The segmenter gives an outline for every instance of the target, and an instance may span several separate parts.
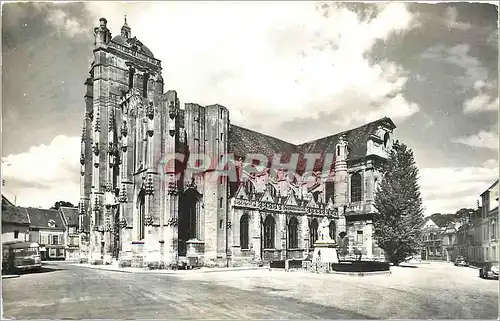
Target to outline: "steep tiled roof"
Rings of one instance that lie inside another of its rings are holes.
[[[16,206],[11,202],[10,202],[3,194],[2,197],[2,207],[5,206]]]
[[[53,220],[55,224],[55,228],[59,228],[64,229],[64,225],[60,214],[58,210],[52,210],[33,208],[27,208],[28,212],[31,222],[31,227],[44,228],[49,228],[49,220]]]
[[[60,211],[67,226],[78,226],[78,222],[79,222],[78,218],[79,214],[78,212],[78,208],[64,207],[60,207]]]
[[[19,207],[13,206],[4,206],[2,203],[2,223],[28,224],[30,224],[30,219],[27,212],[26,208]]]
[[[259,154],[272,155],[282,153],[292,153],[297,151],[297,146],[274,137],[231,124],[229,135],[229,152],[235,154],[235,156],[244,157],[245,155],[254,153]]]
[[[385,117],[353,129],[302,144],[298,146],[298,150],[302,153],[330,153],[335,154],[335,147],[340,137],[344,134],[344,138],[348,143],[348,148],[349,150],[348,159],[353,159],[365,156],[367,151],[367,142],[370,135],[376,133],[378,126],[384,123],[390,127],[396,128],[395,126],[389,118]]]
[[[369,136],[376,133],[378,126],[384,124],[390,128],[396,127],[390,118],[385,117],[359,127],[336,134],[298,145],[292,144],[279,139],[231,124],[229,135],[229,152],[234,153],[236,157],[243,157],[248,154],[254,153],[263,154],[270,156],[277,154],[298,153],[302,154],[307,153],[330,153],[335,154],[335,147],[341,135],[344,135],[345,139],[348,143],[349,152],[348,159],[358,158],[366,155],[366,146]]]

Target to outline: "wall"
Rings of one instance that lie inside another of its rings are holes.
[[[66,260],[75,260],[79,259],[80,251],[80,236],[77,232],[77,228],[75,227],[67,227],[66,231],[64,233],[64,243],[66,246],[66,250],[65,252],[66,256]]]
[[[38,231],[33,231],[33,237],[38,237],[37,239],[39,243],[41,248],[41,252],[42,260],[51,259],[65,259],[65,232],[60,230],[43,229]],[[53,239],[53,235],[57,235],[58,239],[57,244],[54,244]],[[42,251],[44,247],[46,251]]]
[[[15,224],[2,222],[2,243],[10,242],[19,241],[19,242],[30,241],[29,233],[27,234],[25,233],[29,230],[29,226],[25,224]],[[15,231],[19,232],[18,233],[17,238],[15,238]],[[38,242],[35,239],[34,242]]]

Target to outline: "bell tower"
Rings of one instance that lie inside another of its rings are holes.
[[[83,238],[88,241],[88,252],[84,254],[91,263],[107,262],[125,252],[129,252],[133,241],[145,241],[159,249],[159,239],[153,240],[153,236],[160,235],[159,227],[163,212],[159,205],[163,194],[155,166],[155,161],[163,158],[163,145],[165,141],[166,116],[163,99],[163,80],[161,76],[161,63],[144,44],[135,38],[131,39],[131,30],[126,19],[119,35],[112,37],[105,18],[100,18],[98,26],[94,28],[94,38],[93,59],[86,84],[86,112],[83,125],[81,155],[81,182],[80,221]]]

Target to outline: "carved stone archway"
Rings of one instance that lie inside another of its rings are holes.
[[[186,256],[187,248],[186,242],[193,239],[199,240],[200,236],[199,234],[200,227],[199,206],[202,196],[198,191],[195,186],[191,186],[181,193],[179,200],[179,214],[178,237],[178,256]]]

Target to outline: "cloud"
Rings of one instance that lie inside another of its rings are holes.
[[[133,4],[87,2],[86,6],[93,17],[93,24],[97,25],[99,17],[106,17],[112,33],[117,35],[123,23],[123,15],[127,14],[132,33],[151,49],[157,58],[162,60],[166,89],[176,89],[182,101],[204,104],[219,103],[229,108],[232,114],[239,114],[232,121],[245,120],[253,126],[262,125],[267,128],[294,118],[317,117],[322,113],[334,113],[346,127],[361,125],[370,114],[370,119],[385,116],[408,117],[420,108],[404,96],[403,91],[409,74],[402,67],[384,59],[370,59],[370,52],[375,43],[387,41],[389,37],[403,33],[413,27],[413,16],[404,3],[377,5],[375,13],[364,17],[343,6],[327,7],[328,13],[311,2],[294,2],[284,3],[262,2],[219,3],[207,2],[167,2]],[[260,117],[265,112],[268,116]]]
[[[77,20],[75,18],[71,17],[63,10],[53,6],[44,6],[43,8],[47,10],[47,22],[58,30],[59,32],[66,33],[69,37],[74,38],[75,36],[86,35],[92,36],[92,33],[88,29]]]
[[[18,154],[10,155],[2,159],[2,177],[6,182],[4,190],[7,195],[13,195],[17,196],[17,205],[24,206],[35,206],[50,207],[57,201],[62,200],[69,201],[74,204],[78,204],[79,194],[79,178],[80,166],[79,162],[80,146],[80,138],[76,137],[69,137],[60,135],[54,138],[49,145],[32,146],[27,152]]]
[[[489,149],[498,150],[499,145],[499,141],[498,132],[494,132],[481,130],[476,134],[471,135],[466,137],[452,139],[452,142],[459,143],[472,147],[479,148],[485,148]]]
[[[464,103],[464,113],[471,113],[491,111],[498,111],[499,105],[497,82],[491,82],[477,81],[474,85],[474,89],[477,95],[467,100]]]
[[[450,29],[454,29],[467,30],[469,29],[473,26],[469,23],[458,21],[458,13],[456,8],[450,6],[445,9],[445,10],[443,14],[442,20],[446,27]]]
[[[419,181],[423,202],[426,209],[425,214],[430,215],[434,213],[454,213],[461,208],[476,208],[479,195],[491,185],[494,181],[498,179],[498,160],[490,159],[483,164],[476,166],[458,168],[450,167],[426,168],[420,169],[420,177]]]
[[[448,48],[443,45],[436,45],[429,48],[422,54],[422,58],[436,60],[450,64],[463,69],[465,73],[465,77],[455,77],[455,82],[465,87],[469,87],[479,81],[486,81],[488,78],[488,70],[477,58],[469,55],[470,48],[470,44],[459,44]]]
[[[492,46],[492,47],[497,49],[498,47],[498,29],[495,29],[491,31],[487,39],[487,43]]]

